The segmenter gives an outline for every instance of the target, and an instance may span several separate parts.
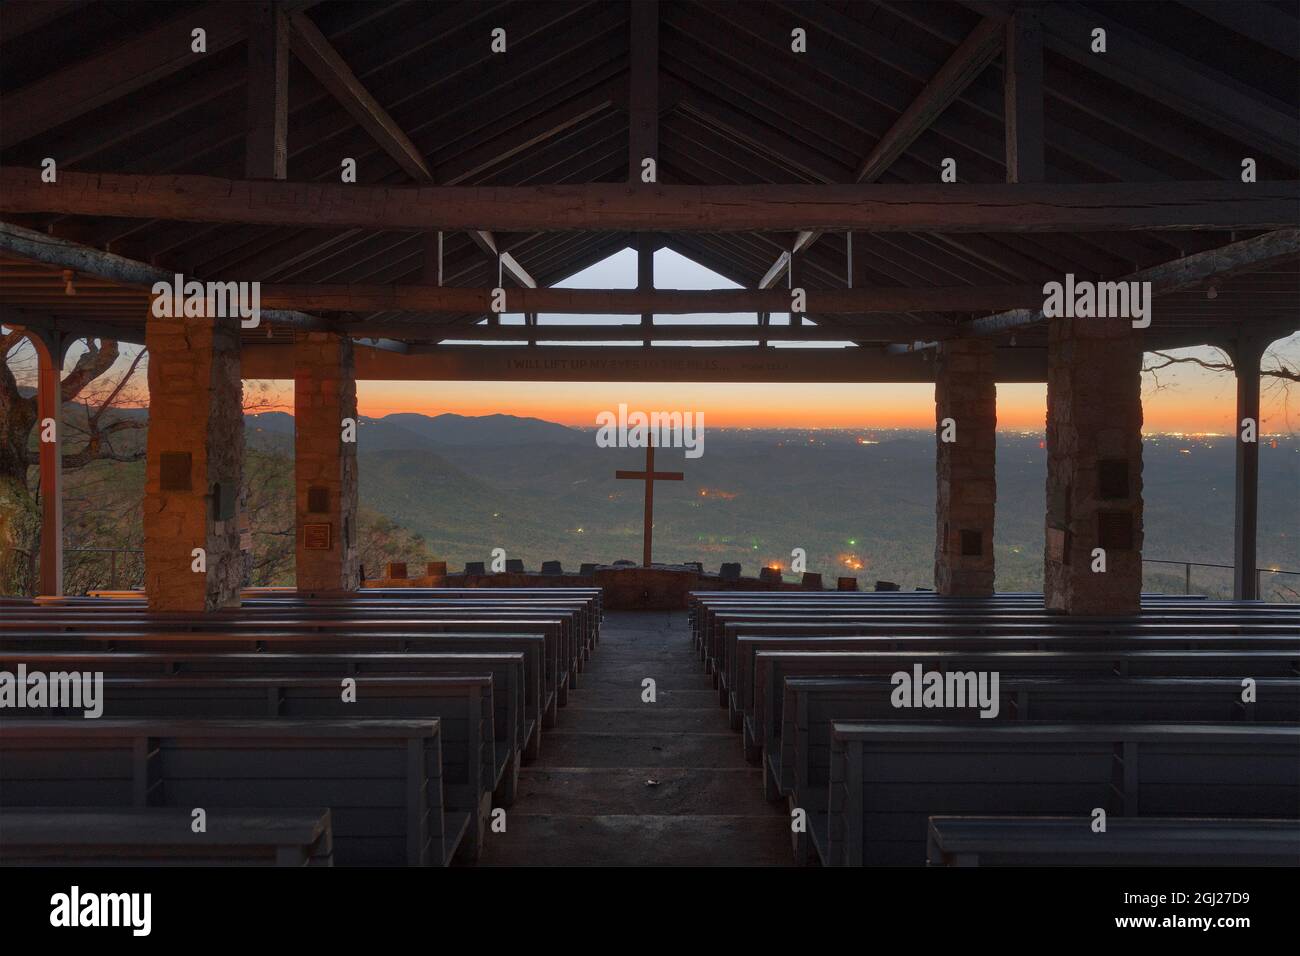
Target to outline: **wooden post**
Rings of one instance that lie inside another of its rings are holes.
[[[38,436],[52,432],[52,441],[40,440],[39,445],[41,513],[41,535],[38,589],[41,595],[59,596],[63,594],[63,530],[61,442],[63,428],[62,413],[61,375],[65,344],[61,334],[51,331],[40,333],[29,331],[28,336],[38,355],[37,403],[38,407]]]
[[[1260,401],[1260,363],[1267,343],[1252,337],[1243,337],[1234,342],[1231,350],[1236,376],[1236,416],[1233,426],[1236,434],[1235,511],[1234,542],[1234,598],[1240,600],[1259,600],[1259,577],[1257,573],[1257,549]],[[1243,420],[1248,418],[1254,422],[1255,441],[1242,441]]]

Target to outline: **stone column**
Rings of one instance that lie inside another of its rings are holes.
[[[297,532],[296,555],[296,585],[301,590],[356,590],[360,585],[360,563],[357,539],[356,379],[351,339],[330,332],[299,333],[294,344],[295,380],[295,468]],[[345,419],[353,424],[345,429]]]
[[[244,453],[244,438],[238,319],[158,318],[151,312],[146,321],[150,402],[144,513],[145,588],[151,610],[202,611],[239,604],[244,571],[237,514]]]
[[[996,495],[996,392],[993,345],[985,340],[958,340],[941,343],[936,352],[935,389],[937,432],[936,472],[937,476],[935,586],[941,595],[986,597],[993,594],[995,570],[993,548]]]
[[[1044,592],[1047,608],[1080,615],[1131,614],[1140,610],[1143,529],[1142,466],[1141,340],[1128,319],[1062,318],[1049,320],[1047,435],[1048,470]]]

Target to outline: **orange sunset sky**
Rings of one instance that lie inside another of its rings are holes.
[[[706,424],[716,427],[934,427],[933,385],[927,384],[737,384],[434,382],[360,382],[357,387],[361,414],[377,417],[396,412],[527,415],[576,426],[593,426],[596,414],[625,402],[630,409],[704,411]],[[1144,390],[1146,432],[1230,432],[1235,410],[1235,386],[1232,374],[1180,366],[1161,374],[1159,391],[1149,379]],[[1045,424],[1046,384],[1003,384],[998,388],[998,427],[1017,430],[1041,429]],[[669,250],[659,250],[655,259],[657,286],[682,289],[739,288],[735,284]],[[635,286],[635,254],[626,249],[560,284],[571,288],[629,288]],[[1276,388],[1265,394],[1264,431],[1290,431],[1284,397]],[[658,322],[754,323],[754,316],[661,317]],[[1293,364],[1300,355],[1300,335],[1276,346]],[[629,318],[566,317],[564,323],[633,321]],[[1220,358],[1211,350],[1180,350],[1179,354],[1199,354],[1212,361]],[[775,324],[786,318],[772,316]]]

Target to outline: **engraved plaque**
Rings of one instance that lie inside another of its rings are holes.
[[[983,552],[983,536],[981,531],[964,529],[960,533],[960,552],[962,557],[980,557]]]
[[[160,456],[160,469],[161,491],[192,491],[191,477],[192,463],[192,455],[187,452],[163,452]]]
[[[331,525],[327,522],[323,523],[310,523],[304,525],[304,542],[306,550],[331,550]]]
[[[405,579],[407,576],[407,567],[405,562],[390,562],[387,566],[387,577],[390,579]]]

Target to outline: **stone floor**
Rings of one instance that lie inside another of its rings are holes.
[[[553,729],[543,733],[540,758],[521,772],[519,797],[507,816],[507,833],[489,833],[480,865],[791,865],[789,816],[763,798],[760,770],[745,763],[740,736],[730,731],[722,708],[693,651],[684,612],[606,612],[600,643]],[[647,676],[656,680],[657,702],[643,704],[641,684]]]

